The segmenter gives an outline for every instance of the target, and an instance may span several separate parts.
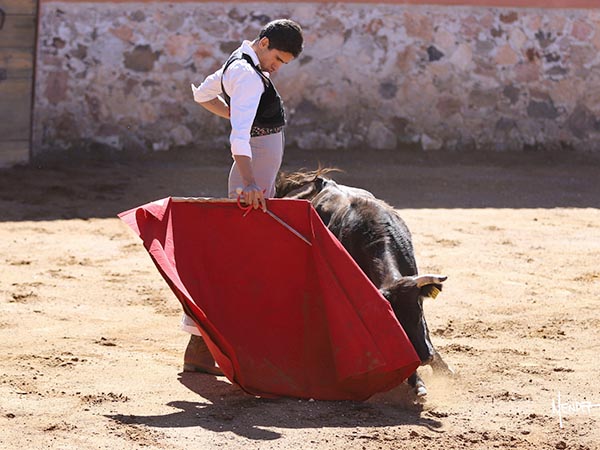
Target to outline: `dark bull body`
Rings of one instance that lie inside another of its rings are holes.
[[[396,316],[414,347],[423,364],[430,364],[434,370],[448,373],[452,372],[432,345],[423,311],[423,298],[435,297],[441,290],[446,277],[438,275],[419,275],[414,255],[410,231],[396,211],[384,202],[375,198],[369,191],[341,185],[323,176],[333,170],[322,169],[313,172],[301,172],[280,176],[277,183],[277,197],[307,199],[311,202],[325,224],[347,250],[368,277],[390,303]],[[423,382],[415,372],[408,380],[418,396],[424,396],[427,392]]]

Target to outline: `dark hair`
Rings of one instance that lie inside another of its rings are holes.
[[[301,52],[303,48],[303,39],[302,30],[299,24],[289,19],[277,19],[266,24],[259,33],[259,40],[266,36],[269,40],[269,49],[274,49],[290,53],[296,58]]]

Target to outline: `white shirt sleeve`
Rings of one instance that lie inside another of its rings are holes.
[[[194,86],[194,84],[191,85],[194,101],[200,103],[212,100],[222,93],[221,84],[221,79],[223,71],[222,66],[220,69],[211,75],[206,78],[199,87]]]
[[[223,76],[223,67],[206,78],[198,88],[192,84],[193,98],[198,103],[209,101],[222,94],[221,83],[221,78],[223,78],[223,86],[230,97],[230,115],[231,129],[230,141],[232,155],[252,156],[250,144],[250,132],[264,88],[263,81],[253,68],[244,60],[237,60],[230,65]]]
[[[252,157],[250,142],[250,134],[252,125],[255,118],[260,99],[264,91],[264,84],[260,77],[256,72],[247,62],[240,60],[231,64],[228,68],[223,79],[223,85],[227,94],[231,97],[230,112],[230,118],[232,129],[230,137],[231,151],[233,155],[240,155]]]

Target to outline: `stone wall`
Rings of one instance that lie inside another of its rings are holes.
[[[190,86],[216,70],[243,38],[253,38],[265,22],[277,17],[290,17],[301,23],[305,31],[305,52],[273,77],[288,110],[287,143],[303,148],[329,148],[360,147],[378,149],[417,147],[428,150],[516,151],[531,148],[572,149],[584,152],[600,152],[600,9],[539,9],[346,3],[79,3],[44,1],[40,16],[34,125],[34,154],[38,157],[53,151],[93,149],[102,147],[135,152],[161,151],[187,145],[207,149],[227,147],[229,123],[210,114],[193,102]]]

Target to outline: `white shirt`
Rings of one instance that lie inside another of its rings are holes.
[[[230,120],[232,128],[230,139],[232,155],[240,155],[252,157],[250,142],[250,132],[264,88],[263,82],[253,67],[245,59],[241,59],[233,62],[227,69],[223,76],[224,65],[214,73],[206,78],[198,88],[192,84],[193,97],[196,102],[204,102],[212,100],[222,93],[221,84],[221,77],[223,80],[223,86],[230,97]],[[246,40],[238,50],[250,56],[255,65],[259,66],[259,60],[255,52],[251,47],[251,42]],[[268,77],[268,73],[263,73]]]

